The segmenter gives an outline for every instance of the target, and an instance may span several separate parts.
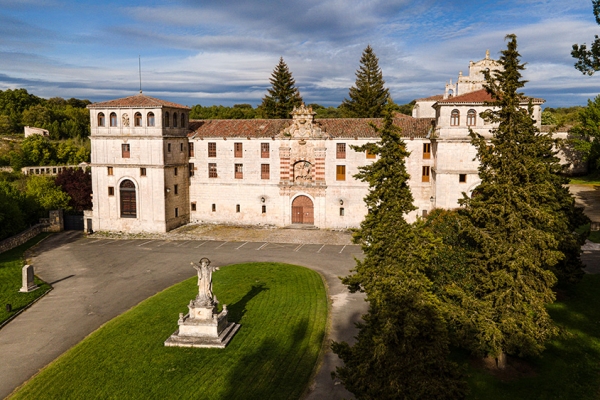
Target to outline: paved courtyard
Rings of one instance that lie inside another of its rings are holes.
[[[51,236],[35,248],[30,258],[38,276],[53,285],[54,290],[0,330],[0,352],[3,356],[0,365],[0,398],[4,398],[22,383],[103,324],[154,294],[197,274],[190,266],[190,262],[207,256],[217,266],[246,262],[284,262],[309,267],[321,273],[327,284],[331,302],[329,340],[352,342],[356,330],[354,325],[367,310],[362,294],[350,294],[337,278],[348,274],[355,264],[354,258],[362,255],[358,245],[311,243],[311,231],[298,231],[294,237],[306,237],[302,243],[286,243],[210,240],[173,240],[165,238],[127,239],[85,238],[78,232],[67,232]],[[353,397],[341,385],[331,379],[330,374],[341,361],[329,351],[324,356],[308,399],[339,399]],[[176,328],[176,315],[173,321]]]

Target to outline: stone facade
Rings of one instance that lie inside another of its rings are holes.
[[[189,222],[247,225],[287,226],[294,224],[313,225],[318,228],[341,229],[359,226],[366,212],[363,200],[369,186],[353,178],[361,167],[376,160],[371,155],[355,151],[352,147],[380,140],[372,125],[381,126],[382,119],[316,119],[310,107],[297,107],[288,120],[208,120],[188,121],[189,108],[141,95],[90,105],[92,154],[93,210],[89,217],[95,230],[136,232],[141,231],[164,232]],[[484,71],[499,68],[498,62],[489,59],[489,51],[483,60],[469,63],[469,76],[460,75],[456,84],[446,84],[446,93],[418,100],[412,116],[396,115],[393,123],[398,126],[411,154],[406,161],[416,210],[407,215],[407,220],[412,221],[436,208],[456,208],[463,193],[469,196],[479,183],[475,148],[470,145],[469,128],[488,137],[494,126],[481,117],[491,99],[483,89]],[[540,128],[542,99],[523,98],[523,108],[532,100],[535,120]],[[130,182],[126,188],[121,187],[125,181]],[[174,124],[173,113],[178,115]],[[149,114],[154,118],[150,125]]]

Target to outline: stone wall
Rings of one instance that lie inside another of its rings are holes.
[[[10,250],[25,243],[26,242],[36,236],[43,231],[46,225],[41,223],[34,226],[12,237],[6,239],[0,242],[0,253]]]

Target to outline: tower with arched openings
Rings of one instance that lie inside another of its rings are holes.
[[[138,232],[164,232],[189,222],[189,149],[187,136],[190,111],[188,107],[140,94],[133,96],[88,105],[91,118],[91,161],[93,192],[93,209],[86,222],[88,229],[107,231]]]

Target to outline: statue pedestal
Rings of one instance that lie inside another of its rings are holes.
[[[179,329],[164,342],[164,346],[183,347],[214,348],[225,348],[228,343],[241,325],[232,322],[229,323],[227,317],[227,310],[224,304],[222,313],[217,313],[216,303],[209,301],[200,301],[198,299],[192,300],[189,305],[189,313],[184,316],[181,313],[178,323]]]

